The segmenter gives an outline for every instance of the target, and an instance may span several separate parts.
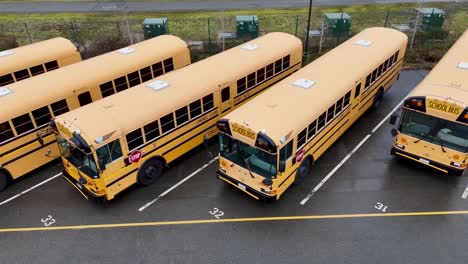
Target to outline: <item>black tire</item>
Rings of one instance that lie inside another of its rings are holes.
[[[10,181],[10,179],[7,173],[3,171],[0,170],[0,192],[6,189]]]
[[[459,177],[463,175],[464,171],[465,170],[452,170],[451,173],[453,175]]]
[[[310,159],[304,159],[298,168],[296,174],[295,181],[294,179],[294,184],[297,185],[301,184],[305,179],[306,177],[310,172],[311,163]]]
[[[163,164],[159,159],[151,159],[147,161],[146,161],[139,170],[138,174],[137,179],[138,184],[145,186],[151,185],[152,184],[157,181],[162,174],[164,165]]]
[[[370,109],[372,111],[374,111],[379,108],[383,100],[383,97],[384,93],[382,89],[378,91],[374,97],[373,103]]]

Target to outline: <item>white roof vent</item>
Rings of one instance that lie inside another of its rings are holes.
[[[130,54],[134,52],[135,50],[134,48],[128,47],[124,47],[126,48],[119,49],[118,52],[122,54]]]
[[[468,70],[468,62],[460,62],[457,67],[461,69]]]
[[[304,89],[308,89],[315,85],[315,82],[310,80],[304,79],[297,79],[293,84],[293,85]]]
[[[372,45],[373,43],[372,41],[368,40],[359,40],[354,43],[356,45],[365,46],[363,47],[368,47]]]
[[[4,57],[14,54],[15,52],[11,50],[7,50],[5,51],[1,51],[0,53],[0,57]]]
[[[243,46],[242,45],[242,49],[250,51],[253,51],[257,49],[258,47],[257,45],[251,44],[247,44]]]
[[[148,87],[155,91],[159,91],[164,89],[170,86],[169,85],[169,84],[163,81],[157,80],[155,81],[150,83],[146,85]]]
[[[12,93],[12,92],[9,88],[5,87],[0,87],[0,97],[5,96]]]

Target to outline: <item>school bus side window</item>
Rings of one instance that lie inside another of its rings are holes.
[[[128,150],[131,151],[142,145],[143,145],[144,141],[143,142],[143,137],[141,129],[139,128],[130,133],[127,134],[126,137],[127,142],[128,146]]]
[[[115,140],[115,141],[109,143],[97,149],[96,152],[99,164],[100,169],[105,169],[105,166],[110,163],[122,157],[122,153],[121,146],[119,140]]]
[[[12,120],[13,124],[18,135],[25,133],[35,128],[29,115],[30,114],[24,114],[24,115],[17,117]]]
[[[11,74],[7,74],[7,75],[0,76],[0,86],[3,86],[14,82],[13,78]]]
[[[61,100],[51,104],[51,106],[54,116],[58,116],[59,115],[68,112],[69,110],[67,103],[65,99],[64,99],[62,100]]]
[[[279,169],[280,172],[284,172],[286,168],[286,164],[289,159],[291,158],[292,154],[292,146],[293,140],[292,140],[280,150],[280,154]]]
[[[35,120],[37,126],[39,127],[43,125],[48,123],[51,119],[52,117],[50,113],[49,108],[46,106],[33,111],[32,112],[33,116]]]
[[[14,134],[8,121],[7,122],[1,123],[0,126],[0,143],[1,143],[10,139],[14,137]]]

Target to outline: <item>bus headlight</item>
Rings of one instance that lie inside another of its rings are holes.
[[[456,167],[460,167],[459,168],[463,166],[459,163],[457,162],[451,162],[451,165]]]
[[[400,144],[396,144],[396,147],[403,150],[405,149],[405,146],[404,146]]]
[[[276,194],[277,191],[275,190],[270,190],[262,188],[261,187],[261,191],[267,194],[273,195]]]

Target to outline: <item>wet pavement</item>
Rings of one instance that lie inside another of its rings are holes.
[[[427,73],[423,71],[403,71],[400,79],[387,93],[380,108],[363,116],[318,160],[303,184],[289,189],[280,200],[272,203],[259,202],[216,179],[217,161],[197,173],[193,173],[212,160],[208,152],[216,153],[217,143],[214,139],[207,148],[201,146],[176,161],[155,185],[147,187],[133,187],[118,196],[108,204],[100,205],[84,200],[81,195],[60,177],[54,179],[0,206],[0,263],[268,263],[462,263],[468,260],[466,245],[468,241],[468,201],[461,197],[468,184],[467,176],[451,177],[408,161],[390,156],[392,137],[390,133],[391,125],[386,122],[350,157],[305,204],[300,203],[403,99]],[[0,203],[44,181],[60,172],[60,165],[56,163],[44,167],[14,184],[0,195]],[[189,176],[193,176],[156,201],[157,197]],[[47,229],[25,232],[24,228],[50,225]]]

